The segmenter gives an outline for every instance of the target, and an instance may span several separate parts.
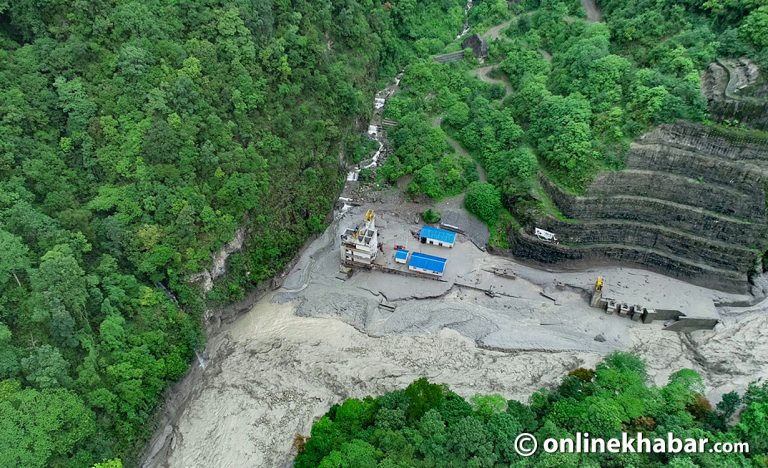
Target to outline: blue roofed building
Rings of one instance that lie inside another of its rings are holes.
[[[410,255],[410,261],[408,266],[409,270],[424,273],[441,277],[443,275],[447,261],[447,259],[422,253],[415,252]]]
[[[395,253],[394,258],[396,263],[404,264],[408,262],[407,261],[409,252],[408,250],[399,249],[401,250],[396,250]]]
[[[456,237],[456,233],[454,232],[428,226],[423,226],[420,231],[419,235],[421,243],[436,245],[451,248],[455,243]]]

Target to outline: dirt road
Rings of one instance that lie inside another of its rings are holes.
[[[511,84],[505,79],[497,79],[490,76],[490,73],[494,70],[495,66],[491,65],[483,67],[474,69],[471,72],[472,74],[481,80],[491,84],[498,84],[503,86],[505,90],[505,97],[512,94],[513,90]]]
[[[490,28],[484,33],[482,35],[483,38],[489,41],[492,41],[499,38],[503,30],[510,26],[513,20],[509,20],[498,25],[497,25]]]
[[[472,157],[464,147],[456,140],[449,135],[446,134],[446,139],[455,152],[460,155],[465,156],[472,158]],[[487,181],[487,177],[484,168],[476,160],[476,166],[478,173],[480,181]],[[441,127],[443,116],[435,116],[432,121],[432,125],[435,127]]]

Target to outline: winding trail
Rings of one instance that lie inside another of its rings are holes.
[[[497,79],[490,76],[490,73],[495,69],[495,65],[490,65],[484,67],[473,69],[470,73],[475,76],[479,79],[485,82],[492,84],[497,84],[502,85],[505,89],[505,97],[510,95],[514,92],[510,82],[505,79]]]
[[[448,142],[457,154],[468,157],[475,161],[480,181],[487,181],[487,177],[484,169],[469,153],[459,142],[446,133],[446,138]],[[441,126],[443,118],[442,116],[435,116],[432,121],[432,126],[437,128]]]
[[[482,34],[482,37],[487,40],[491,41],[499,38],[503,30],[510,26],[513,20],[509,20],[497,25],[489,28],[486,32]]]

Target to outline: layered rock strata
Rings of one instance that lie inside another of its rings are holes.
[[[599,174],[582,196],[571,195],[542,176],[542,185],[566,219],[557,219],[549,215],[537,221],[537,226],[556,233],[561,244],[545,243],[523,232],[513,234],[513,254],[548,263],[618,261],[632,263],[698,284],[727,291],[745,292],[749,289],[748,276],[756,268],[768,236],[765,188],[768,177],[768,142],[755,137],[735,137],[728,132],[700,125],[680,123],[673,125],[662,125],[633,143],[626,160],[626,170]]]

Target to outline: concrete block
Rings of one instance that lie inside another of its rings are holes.
[[[618,306],[615,300],[610,299],[607,303],[606,309],[606,313],[609,314],[614,314],[618,311]]]
[[[622,303],[619,307],[619,315],[627,317],[630,315],[630,309],[629,305]]]
[[[698,330],[711,330],[716,326],[719,320],[714,318],[708,319],[687,318],[683,317],[667,326],[663,329],[666,331],[687,332]]]
[[[590,304],[591,307],[600,307],[600,302],[602,298],[602,290],[595,290],[592,295],[591,297]]]
[[[643,323],[650,323],[657,319],[657,313],[655,309],[644,309],[644,311],[642,319]]]

